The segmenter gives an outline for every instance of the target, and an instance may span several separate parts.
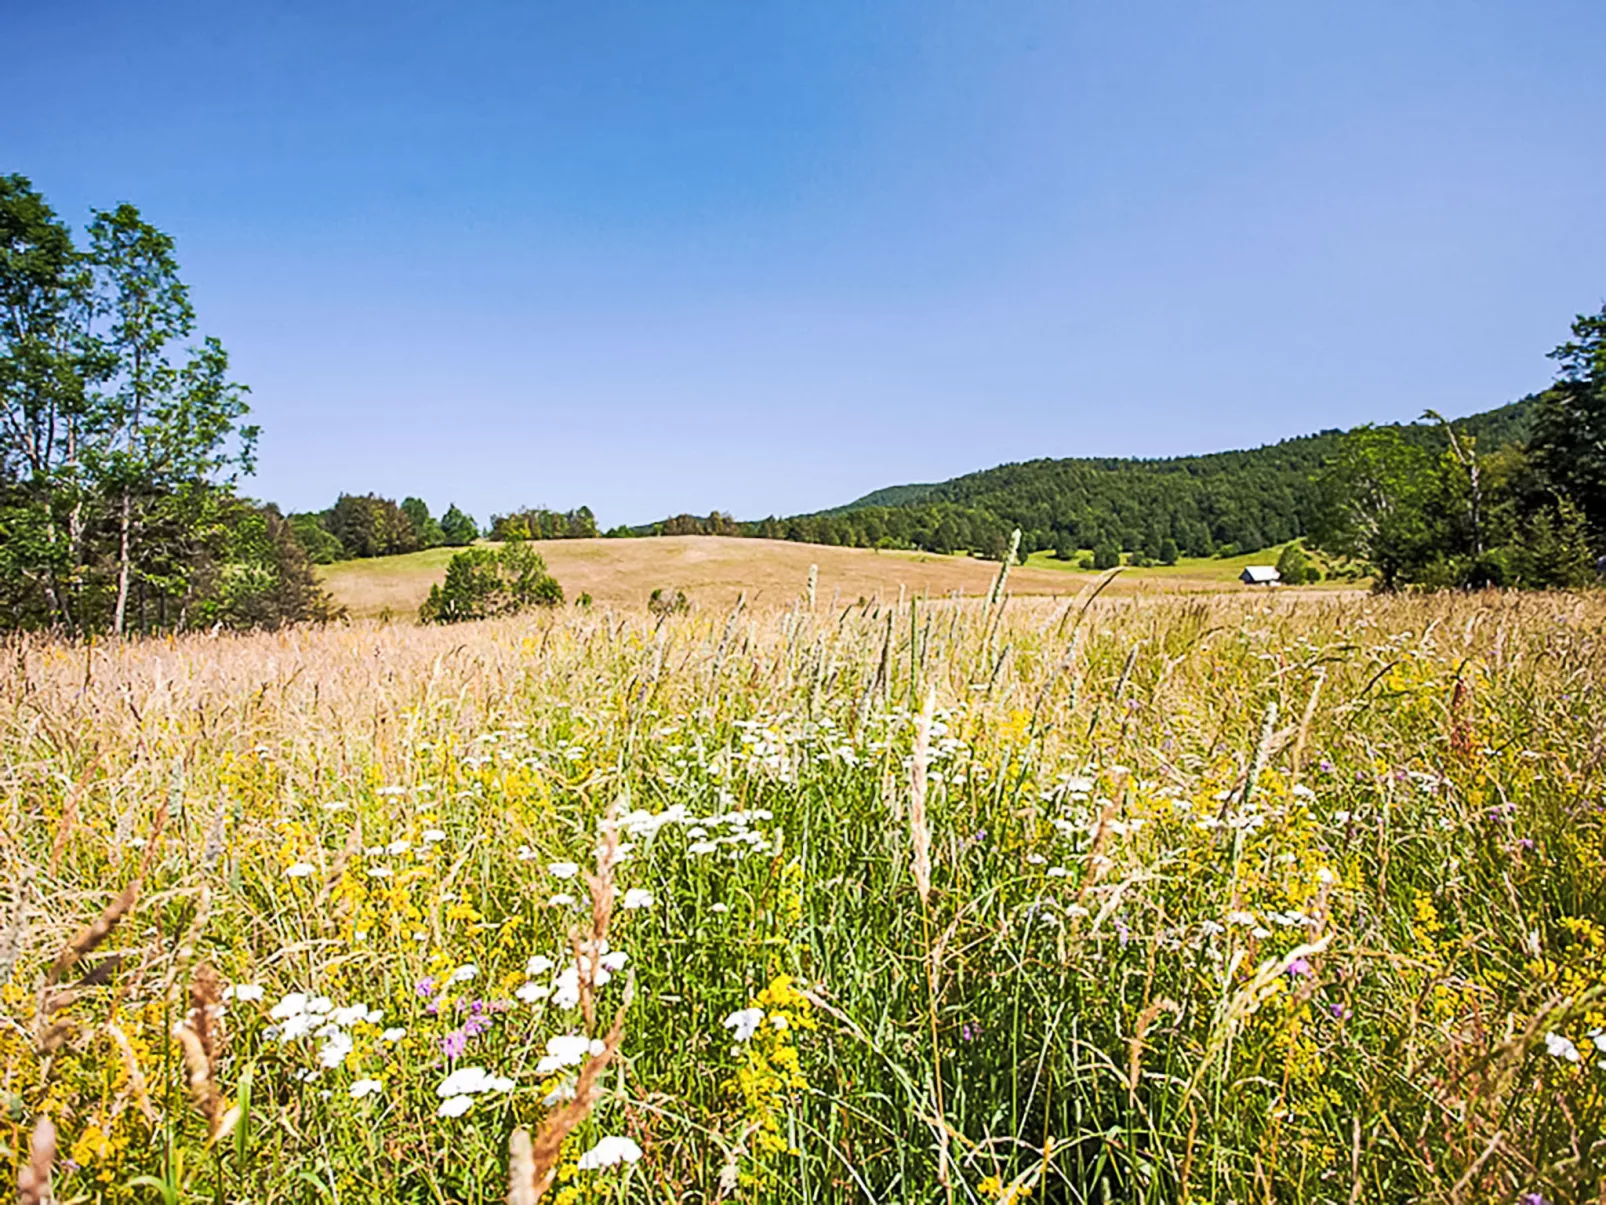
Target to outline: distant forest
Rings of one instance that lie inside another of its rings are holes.
[[[685,514],[652,526],[644,534],[733,534],[843,546],[911,548],[940,553],[966,552],[996,559],[1005,555],[1014,528],[1022,530],[1021,556],[1045,549],[1064,552],[1108,546],[1158,562],[1189,556],[1228,556],[1272,546],[1309,534],[1323,498],[1317,476],[1338,453],[1346,432],[1330,430],[1257,449],[1166,459],[1075,458],[1037,460],[1000,466],[938,484],[893,486],[829,511],[738,524],[719,512],[704,521]],[[1530,440],[1536,397],[1457,421],[1456,428],[1486,450],[1525,445]],[[1408,424],[1386,427],[1410,444],[1437,455],[1449,447],[1443,425]]]

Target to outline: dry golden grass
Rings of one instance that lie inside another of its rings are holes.
[[[654,588],[684,591],[694,605],[725,610],[744,591],[749,605],[763,609],[787,607],[804,591],[810,565],[819,566],[818,601],[845,605],[862,599],[895,602],[901,593],[938,599],[960,591],[972,597],[986,593],[997,573],[999,564],[974,558],[905,551],[856,549],[778,541],[708,536],[547,541],[535,544],[571,600],[585,592],[598,604],[641,609]],[[338,563],[322,569],[324,584],[353,617],[374,617],[388,611],[398,618],[414,616],[432,584],[442,580],[452,549],[437,549],[405,556]],[[1016,595],[1071,596],[1096,580],[1096,574],[1019,565],[1011,570],[1009,589]],[[1146,571],[1128,571],[1111,587],[1116,593],[1242,590],[1236,582],[1194,577],[1149,578]]]

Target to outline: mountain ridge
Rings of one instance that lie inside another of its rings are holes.
[[[864,509],[906,507],[942,497],[951,487],[1009,469],[1070,465],[1089,465],[1103,469],[1180,466],[1231,457],[1256,457],[1281,450],[1328,442],[1356,429],[1373,428],[1439,432],[1439,425],[1421,419],[1410,422],[1360,424],[1351,428],[1328,428],[1253,447],[1164,457],[1115,456],[1093,457],[1035,457],[1027,460],[1009,461],[936,482],[899,484],[879,488],[849,502],[810,513],[806,517],[837,517]],[[1492,438],[1496,446],[1525,441],[1531,424],[1532,406],[1537,396],[1531,395],[1492,409],[1449,420],[1455,427],[1483,441]]]

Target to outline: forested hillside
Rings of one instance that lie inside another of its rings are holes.
[[[1256,449],[1168,459],[1066,458],[1008,464],[936,484],[888,487],[835,510],[743,525],[749,535],[833,544],[912,546],[940,552],[970,550],[985,555],[1001,555],[1015,526],[1022,530],[1022,550],[1116,547],[1160,560],[1178,553],[1197,556],[1256,549],[1288,541],[1309,532],[1320,500],[1315,478],[1336,453],[1345,434],[1334,429]],[[1527,441],[1536,399],[1529,398],[1456,422],[1456,428],[1485,452]],[[1424,450],[1441,451],[1447,446],[1442,425],[1410,424],[1388,428]]]

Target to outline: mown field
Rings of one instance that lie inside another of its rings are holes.
[[[0,713],[0,1143],[33,1202],[47,1173],[59,1201],[702,1202],[1569,1202],[1606,1200],[1606,651],[1598,596],[1218,596],[876,604],[695,612],[663,621],[602,605],[448,629],[382,625],[95,645],[10,643]]]
[[[778,541],[705,536],[540,541],[535,544],[571,600],[585,593],[603,605],[641,608],[654,589],[683,590],[696,607],[729,608],[741,594],[758,610],[789,605],[813,564],[818,572],[817,600],[845,605],[861,600],[894,603],[902,596],[947,597],[957,591],[973,597],[989,591],[998,564],[962,555],[833,547]],[[431,585],[441,580],[453,550],[441,548],[406,555],[339,562],[318,570],[325,587],[354,617],[406,619],[415,616]],[[1246,563],[1275,563],[1278,549],[1231,559],[1190,558],[1176,566],[1125,570],[1109,589],[1118,595],[1150,589],[1185,592],[1242,589],[1236,579]],[[1041,552],[1011,573],[1011,588],[1016,594],[1073,595],[1097,577]],[[1354,588],[1354,583],[1323,583],[1321,590]]]

